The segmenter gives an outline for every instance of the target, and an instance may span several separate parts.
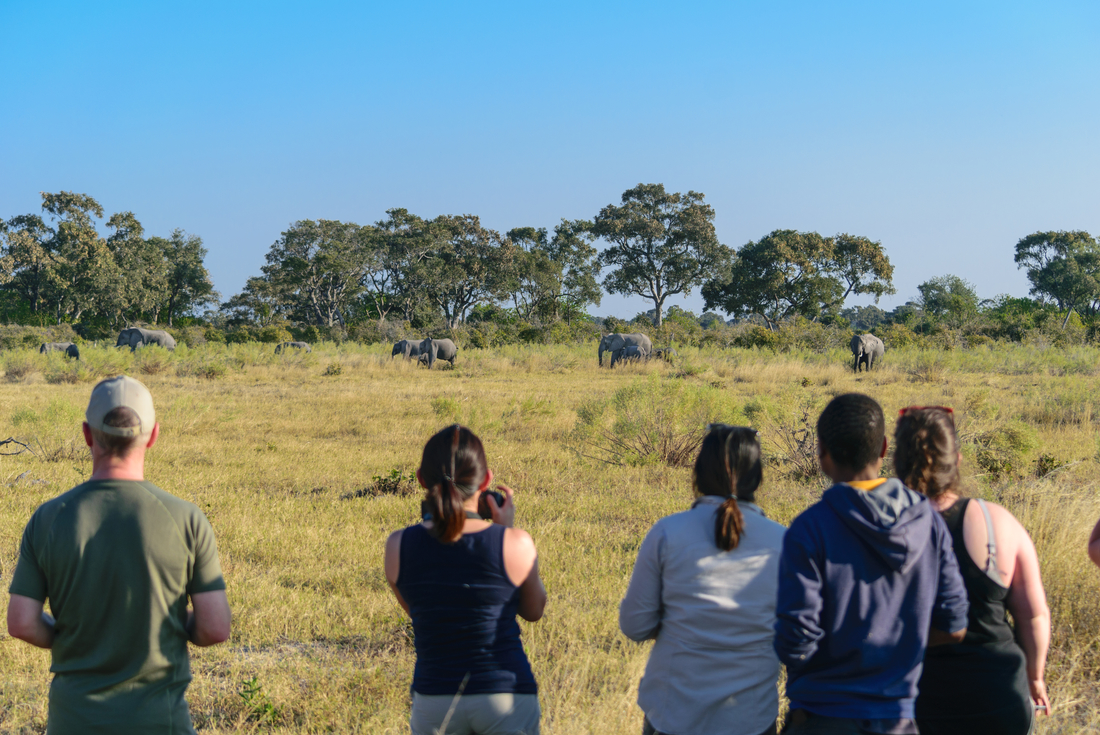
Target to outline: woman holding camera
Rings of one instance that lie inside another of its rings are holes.
[[[909,487],[927,496],[949,528],[970,604],[966,636],[961,643],[927,648],[916,706],[916,719],[921,735],[1025,735],[1033,730],[1035,710],[1051,713],[1044,681],[1044,669],[1050,634],[1050,616],[1041,580],[1036,550],[1024,527],[1001,505],[961,497],[959,490],[960,448],[951,409],[944,407],[912,407],[901,410],[896,427],[894,464],[899,478]],[[1006,611],[1011,613],[1016,629],[1007,621]]]
[[[773,735],[777,731],[779,662],[772,647],[780,555],[785,527],[767,519],[753,500],[762,478],[761,449],[753,428],[712,425],[703,441],[694,468],[694,500],[691,509],[659,520],[643,540],[626,595],[620,606],[620,629],[635,641],[655,639],[637,699],[645,715],[643,735],[711,735]]]
[[[426,491],[423,522],[391,534],[385,545],[385,575],[398,601],[412,618],[417,656],[411,689],[413,698],[410,724],[413,735],[538,735],[541,715],[535,679],[523,648],[516,615],[534,623],[543,615],[547,594],[539,576],[535,544],[526,532],[513,528],[515,509],[512,489],[498,485],[504,503],[498,503],[487,491],[492,480],[481,441],[469,429],[455,424],[435,434],[425,445],[417,478]]]

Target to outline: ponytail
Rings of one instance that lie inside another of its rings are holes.
[[[760,445],[756,437],[756,431],[750,428],[716,425],[705,435],[694,469],[694,486],[696,491],[704,495],[723,497],[724,501],[717,510],[715,520],[715,543],[720,550],[729,551],[737,547],[744,532],[744,518],[738,503],[738,498],[751,503],[762,479],[762,466]]]
[[[738,546],[743,530],[744,520],[736,498],[731,495],[722,503],[717,512],[715,520],[715,536],[716,544],[722,551],[730,551]]]
[[[934,408],[908,409],[898,420],[895,431],[894,465],[898,477],[909,487],[931,498],[935,498],[949,491],[956,491],[959,483],[958,448],[958,438],[952,417],[945,410]]]
[[[454,424],[433,436],[425,445],[420,468],[421,479],[426,488],[425,507],[431,513],[432,525],[428,530],[433,537],[444,543],[452,543],[461,537],[465,522],[464,502],[476,493],[487,473],[487,465],[481,441],[467,428]]]

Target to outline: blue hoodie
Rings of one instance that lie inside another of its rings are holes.
[[[788,671],[787,692],[791,707],[828,717],[866,719],[911,718],[930,628],[952,633],[967,627],[968,600],[948,530],[940,516],[926,499],[894,478],[868,492],[838,483],[825,492],[821,500],[796,517],[785,536],[781,560],[774,647]]]

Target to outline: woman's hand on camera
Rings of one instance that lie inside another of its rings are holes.
[[[504,495],[504,502],[503,506],[498,506],[494,497],[490,495],[486,497],[486,501],[491,511],[493,523],[505,526],[509,528],[513,527],[515,518],[514,491],[506,486],[497,484],[496,489]]]

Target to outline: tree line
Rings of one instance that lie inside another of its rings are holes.
[[[664,329],[669,298],[700,290],[708,313],[694,319],[705,329],[729,319],[757,322],[771,332],[794,319],[871,329],[883,324],[904,324],[917,331],[937,325],[961,325],[994,307],[978,299],[969,283],[950,275],[921,284],[919,298],[887,314],[875,306],[844,308],[848,297],[894,294],[893,268],[881,243],[859,235],[776,230],[735,250],[717,241],[713,210],[700,192],[672,193],[659,184],[639,184],[588,219],[563,220],[552,229],[524,226],[502,233],[484,226],[475,214],[422,217],[400,208],[387,210],[385,219],[367,225],[331,220],[302,220],[292,223],[271,246],[259,271],[239,293],[222,302],[209,277],[201,238],[177,228],[168,238],[148,235],[132,211],[107,217],[97,201],[84,193],[42,193],[42,213],[19,215],[0,223],[0,319],[21,324],[69,323],[89,337],[132,324],[209,324],[230,332],[270,328],[297,330],[334,338],[381,338],[402,329],[441,333],[472,325],[510,326],[509,334],[545,339],[556,327],[592,326],[604,322],[590,315],[605,293],[639,296],[653,306],[636,320]],[[1002,300],[1001,308],[1046,313],[1057,309],[1065,329],[1073,312],[1090,320],[1100,314],[1100,247],[1087,231],[1034,233],[1017,242],[1015,258],[1032,283],[1031,299]],[[686,312],[673,306],[672,312],[682,323]]]
[[[104,217],[103,207],[90,195],[62,192],[42,194],[42,211],[0,220],[0,317],[7,323],[38,325],[72,323],[91,334],[117,329],[138,321],[172,325],[181,317],[193,315],[197,309],[217,303],[218,298],[204,263],[207,252],[200,238],[176,228],[169,237],[146,236],[142,225],[131,211],[112,214],[103,224],[110,234],[101,236],[96,223]]]

